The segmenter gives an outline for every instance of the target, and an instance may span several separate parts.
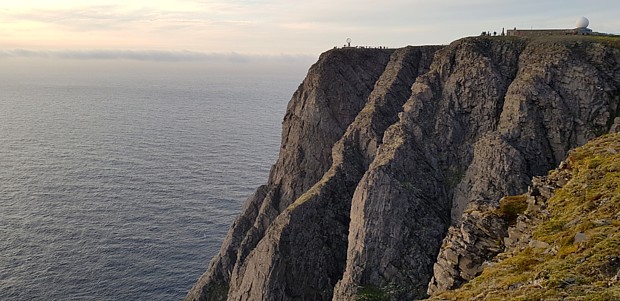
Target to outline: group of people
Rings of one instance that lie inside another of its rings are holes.
[[[483,31],[481,34],[481,36],[498,36],[498,34],[495,30],[492,34],[489,30],[489,32]],[[499,35],[501,36],[505,36],[505,31],[503,27],[501,34]]]
[[[366,49],[388,49],[388,47],[384,46],[351,46],[346,44],[341,47],[343,48],[349,48]],[[339,47],[335,46],[334,45],[334,49],[336,49]]]

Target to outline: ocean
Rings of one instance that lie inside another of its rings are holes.
[[[270,168],[277,158],[280,140],[281,123],[288,101],[303,78],[299,76],[263,73],[228,75],[206,72],[196,75],[163,72],[134,73],[126,76],[80,73],[72,74],[4,76],[0,84],[0,300],[181,300],[217,252],[229,227],[242,208],[243,203],[256,187],[266,182]]]

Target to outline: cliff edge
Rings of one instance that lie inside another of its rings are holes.
[[[502,196],[525,193],[533,177],[542,175],[559,164],[571,149],[616,127],[614,118],[620,116],[620,50],[604,40],[587,37],[570,37],[547,40],[498,37],[477,37],[458,40],[447,46],[406,47],[399,49],[333,49],[321,55],[291,99],[284,119],[280,154],[266,185],[259,187],[231,228],[220,251],[187,296],[186,300],[373,300],[393,300],[424,298],[428,294],[455,288],[479,275],[484,258],[500,253],[503,244],[490,251],[484,246],[478,246],[482,256],[462,265],[446,247],[462,240],[467,231],[456,230],[477,220],[465,209],[472,206],[496,208]],[[495,241],[506,235],[490,233],[486,241]],[[506,223],[484,215],[491,222]]]

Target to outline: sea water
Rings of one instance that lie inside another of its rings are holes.
[[[257,186],[265,183],[271,166],[276,160],[280,141],[281,121],[288,101],[301,80],[299,76],[271,74],[241,74],[223,75],[206,72],[197,74],[135,73],[131,76],[75,74],[5,76],[0,83],[0,300],[180,300],[205,269],[209,261],[217,252],[230,225],[241,209],[244,201]]]

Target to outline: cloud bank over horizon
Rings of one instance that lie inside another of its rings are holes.
[[[399,47],[408,45],[445,44],[465,36],[478,35],[481,31],[501,32],[501,28],[570,28],[580,16],[589,17],[592,30],[620,34],[619,2],[610,0],[576,1],[507,0],[500,3],[490,0],[458,1],[454,0],[440,1],[425,0],[363,1],[344,0],[340,1],[318,0],[296,1],[274,0],[236,0],[232,1],[212,0],[206,1],[190,0],[132,1],[114,0],[85,2],[77,0],[44,1],[40,0],[22,0],[4,3],[0,11],[0,44],[6,49],[28,49],[35,51],[55,49],[127,49],[128,53],[119,53],[118,56],[131,57],[136,50],[138,57],[149,57],[142,49],[157,49],[151,55],[152,59],[175,59],[179,57],[190,59],[193,54],[159,53],[184,49],[201,53],[192,59],[209,59],[210,54],[248,53],[272,55],[281,53],[293,55],[300,54],[314,56],[334,46],[342,46],[349,36],[355,45]],[[91,54],[95,56],[113,56],[113,50],[107,50],[105,54]]]
[[[239,63],[263,62],[267,61],[274,62],[293,63],[300,62],[304,63],[317,58],[309,55],[292,55],[288,54],[270,55],[261,55],[243,54],[234,52],[224,53],[211,53],[183,50],[179,51],[157,50],[48,50],[11,49],[9,50],[0,50],[0,59],[13,58],[33,58],[56,59],[85,60],[123,60],[140,61],[163,62],[216,62]]]

